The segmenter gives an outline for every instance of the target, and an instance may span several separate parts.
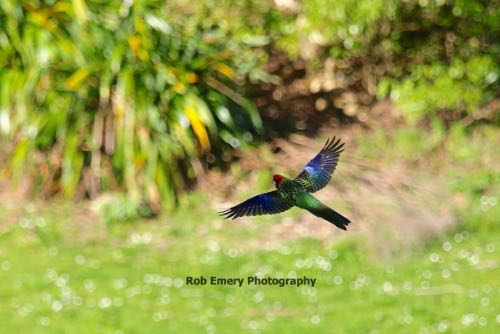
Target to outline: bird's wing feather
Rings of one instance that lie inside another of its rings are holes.
[[[344,143],[341,143],[340,138],[336,140],[336,137],[333,137],[332,141],[328,140],[320,152],[311,160],[306,164],[302,172],[297,177],[295,180],[299,181],[308,192],[316,192],[328,184],[335,169],[341,152],[343,152]]]
[[[293,205],[290,201],[284,198],[276,190],[270,192],[261,194],[253,197],[231,208],[230,208],[219,213],[227,219],[231,218],[234,219],[243,216],[251,216],[269,214],[276,214],[290,209]]]

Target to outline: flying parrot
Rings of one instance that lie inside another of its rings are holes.
[[[340,154],[343,150],[344,143],[334,137],[331,141],[328,140],[320,152],[311,160],[307,163],[301,173],[294,179],[290,179],[278,174],[272,176],[276,189],[270,192],[260,194],[219,213],[227,219],[231,218],[233,219],[244,216],[250,216],[281,213],[295,206],[306,210],[317,216],[326,220],[341,229],[346,230],[346,226],[350,224],[350,220],[338,213],[321,202],[310,194],[321,189],[328,184],[336,167]]]

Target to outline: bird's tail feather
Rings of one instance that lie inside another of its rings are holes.
[[[333,224],[339,228],[345,230],[347,230],[346,226],[350,224],[350,220],[325,205],[320,206],[322,207],[315,208],[311,208],[307,209],[308,211],[317,216],[324,219]]]
[[[350,220],[338,213],[321,202],[309,193],[304,192],[296,195],[296,205],[299,207],[307,210],[316,216],[324,219],[341,229],[346,230],[347,225],[351,224]]]

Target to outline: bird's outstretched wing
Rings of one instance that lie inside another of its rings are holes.
[[[344,143],[341,143],[340,138],[336,140],[336,137],[333,137],[332,141],[328,140],[320,152],[311,160],[306,164],[302,172],[294,179],[301,183],[306,191],[311,192],[316,192],[328,184],[335,169],[341,152],[343,152]]]
[[[276,214],[290,209],[293,205],[290,201],[280,196],[277,190],[261,194],[253,197],[231,208],[230,208],[219,213],[227,219],[231,218],[234,219],[243,216],[251,216],[269,214]]]

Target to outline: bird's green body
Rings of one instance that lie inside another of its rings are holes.
[[[303,171],[294,179],[290,179],[278,174],[272,176],[277,190],[255,196],[242,203],[222,212],[226,218],[235,218],[243,216],[250,216],[264,214],[274,214],[285,211],[294,206],[307,210],[313,214],[326,220],[338,227],[345,230],[350,221],[324,204],[310,194],[317,191],[322,188],[328,183],[335,168],[342,149],[343,144],[339,144],[340,140],[335,142],[335,138],[331,142],[328,141],[322,150],[305,166]]]
[[[305,209],[313,208],[318,206],[321,202],[313,196],[307,192],[305,187],[303,183],[296,180],[292,180],[287,178],[284,178],[277,187],[277,191],[280,197],[286,200],[291,202],[295,206]]]
[[[340,228],[345,229],[345,225],[347,225],[349,221],[344,217],[333,210],[321,202],[307,191],[309,185],[308,184],[307,180],[292,180],[284,177],[281,182],[277,185],[277,194],[283,199],[290,202],[292,205],[308,211],[319,217],[325,219]]]
[[[308,210],[311,209],[316,209],[321,207],[322,203],[312,195],[306,192],[302,191],[296,195],[295,201],[295,205],[300,208]]]
[[[300,197],[301,193],[304,193],[305,191],[299,182],[287,178],[283,178],[283,179],[279,184],[277,187],[277,191],[280,196],[288,201],[291,201],[295,205],[297,198]]]

